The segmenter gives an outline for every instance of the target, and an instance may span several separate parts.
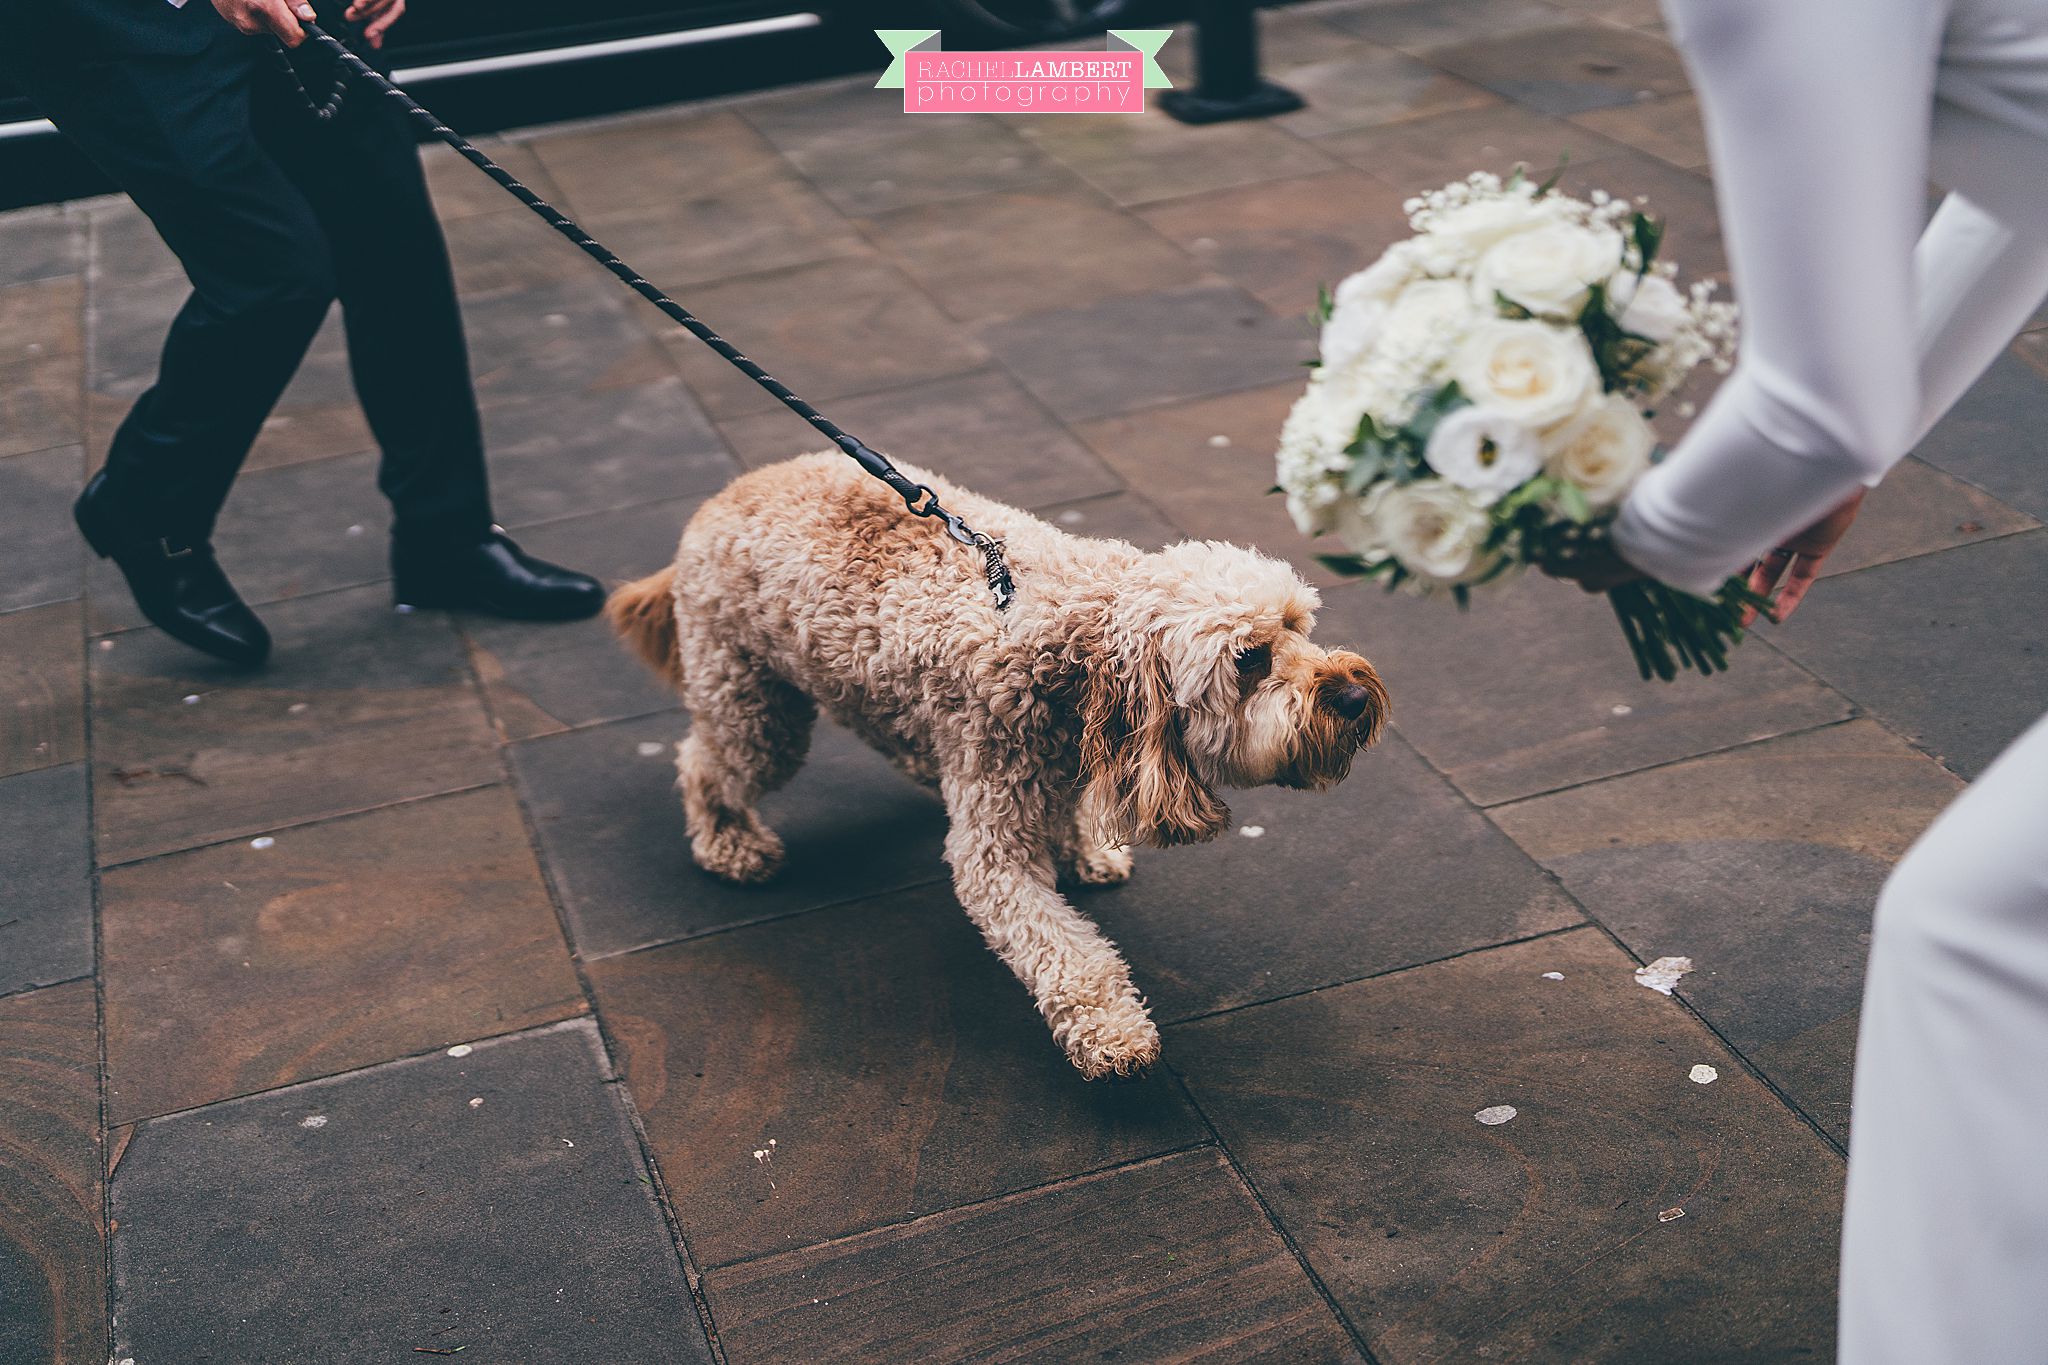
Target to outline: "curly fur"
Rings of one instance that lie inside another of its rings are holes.
[[[1222,542],[1189,542],[1148,554],[1120,541],[1076,538],[1020,512],[907,468],[977,528],[1005,539],[1020,592],[1013,608],[998,614],[979,572],[981,563],[837,453],[811,455],[747,474],[702,507],[685,529],[674,566],[617,590],[608,608],[612,625],[650,665],[676,685],[694,720],[676,761],[693,857],[709,872],[742,883],[772,876],[783,849],[754,806],[800,767],[820,707],[943,797],[951,822],[945,849],[960,902],[996,953],[1027,986],[1058,1043],[1086,1077],[1136,1074],[1157,1058],[1160,1038],[1116,948],[1057,892],[1056,879],[1106,886],[1130,875],[1129,843],[1175,844],[1210,839],[1229,826],[1219,787],[1275,784],[1314,789],[1340,781],[1386,718],[1388,694],[1366,659],[1309,642],[1317,595],[1285,565]]]

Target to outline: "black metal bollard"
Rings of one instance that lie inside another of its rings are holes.
[[[1250,0],[1198,0],[1196,11],[1196,84],[1192,90],[1171,90],[1160,96],[1160,107],[1176,120],[1189,124],[1202,124],[1275,115],[1304,107],[1304,101],[1292,91],[1259,76],[1257,13]]]

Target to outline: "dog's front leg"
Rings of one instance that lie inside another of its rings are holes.
[[[1054,851],[1059,838],[1042,804],[1005,787],[974,779],[942,783],[951,824],[945,847],[959,900],[988,943],[1031,992],[1054,1037],[1076,1067],[1088,1078],[1137,1075],[1158,1058],[1161,1039],[1113,943],[1056,892]]]

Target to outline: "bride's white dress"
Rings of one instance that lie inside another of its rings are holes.
[[[1616,544],[1633,565],[1673,585],[1705,592],[1888,471],[1991,363],[2048,295],[2048,0],[1663,0],[1700,95],[1731,264],[1744,314],[1744,349],[1736,371],[1668,460],[1642,480],[1616,523]],[[2048,1362],[2048,718],[2023,735],[1921,839],[1891,878],[1879,905],[1858,1050],[1843,1264],[1841,1359],[1849,1365]],[[1921,231],[1929,180],[1955,190]],[[2014,596],[2014,612],[2043,609]]]

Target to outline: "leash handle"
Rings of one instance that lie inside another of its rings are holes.
[[[316,23],[302,23],[308,40],[325,48],[341,67],[326,98],[314,100],[282,46],[276,51],[314,117],[331,120],[342,105],[348,77],[353,76],[398,103],[412,121],[474,165],[599,264],[796,413],[863,468],[902,497],[908,510],[918,516],[940,520],[952,538],[983,553],[986,580],[1000,612],[1014,600],[1014,586],[1005,561],[1003,541],[973,530],[959,516],[942,507],[934,490],[905,476],[888,458],[837,426],[745,354],[594,239],[577,224],[435,116]]]

